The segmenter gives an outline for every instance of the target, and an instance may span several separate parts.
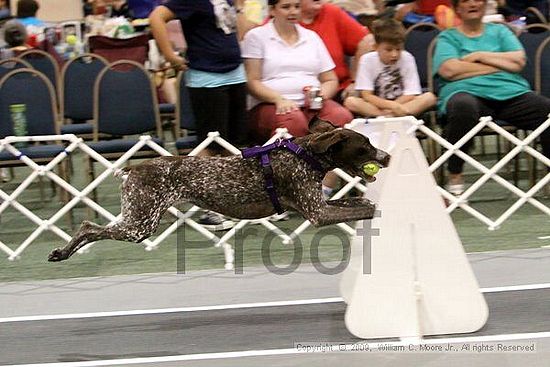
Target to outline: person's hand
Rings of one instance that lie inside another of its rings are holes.
[[[166,59],[174,69],[178,70],[185,71],[188,69],[187,62],[187,60],[181,56],[177,54],[174,54],[174,55],[167,58]]]
[[[462,57],[461,60],[463,61],[475,63],[477,62],[477,63],[481,62],[483,55],[484,57],[484,52],[482,51],[476,51]]]
[[[351,83],[342,91],[341,96],[342,100],[344,100],[348,97],[351,96],[355,96],[356,93],[355,88],[355,83]]]
[[[284,114],[289,113],[293,111],[298,110],[298,106],[297,106],[296,102],[283,98],[281,98],[275,102],[276,110],[276,114],[281,115],[279,114]]]
[[[396,117],[406,116],[410,114],[408,110],[405,107],[405,106],[397,102],[393,102],[391,106],[392,115]]]

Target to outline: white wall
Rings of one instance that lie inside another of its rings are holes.
[[[39,18],[46,21],[56,22],[70,20],[77,20],[83,18],[83,12],[82,7],[83,5],[82,0],[37,0],[40,6],[37,16]],[[12,13],[15,14],[17,0],[12,0],[11,5]]]

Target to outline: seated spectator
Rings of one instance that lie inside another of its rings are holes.
[[[247,86],[253,98],[253,107],[250,113],[251,129],[256,139],[263,142],[275,133],[277,128],[287,128],[291,135],[302,136],[308,133],[308,121],[316,114],[338,126],[342,126],[352,120],[352,114],[342,106],[330,99],[338,92],[338,80],[334,71],[335,66],[321,38],[314,32],[301,27],[298,23],[300,16],[300,0],[268,0],[270,14],[273,19],[262,26],[253,29],[246,33],[242,45],[242,55],[244,59],[248,81]],[[304,87],[319,87],[323,101],[321,110],[311,110],[304,107]]]
[[[459,21],[452,13],[451,4],[450,0],[415,0],[414,2],[408,3],[400,6],[395,13],[395,18],[400,21],[401,21],[407,26],[422,22],[437,23],[442,27],[446,28],[449,26],[454,26],[458,25]],[[451,23],[455,24],[446,24],[449,22],[448,18],[452,18]]]
[[[381,116],[401,116],[410,115],[417,116],[434,106],[437,98],[430,92],[422,93],[415,59],[410,53],[404,50],[405,31],[401,23],[394,19],[380,19],[373,23],[373,31],[376,43],[376,51],[364,55],[360,58],[355,89],[360,90],[361,97],[348,97],[345,102],[345,106],[353,112],[366,117]]]
[[[313,31],[317,33],[324,43],[335,64],[334,71],[339,81],[338,93],[333,97],[337,102],[342,102],[348,94],[354,90],[354,84],[357,62],[360,56],[372,49],[373,43],[372,38],[368,33],[368,29],[359,23],[343,10],[337,6],[332,4],[326,3],[322,0],[301,0],[301,18],[300,25],[305,28]]]
[[[39,8],[39,3],[35,0],[19,0],[17,3],[17,11],[16,16],[19,21],[26,27],[31,26],[41,27],[46,25],[44,22],[36,17],[36,14]]]
[[[3,27],[3,38],[7,45],[6,49],[2,51],[0,59],[15,57],[30,48],[26,43],[27,41],[27,33],[25,27],[17,20],[13,19],[6,22]]]
[[[434,75],[440,88],[439,93],[438,109],[443,118],[444,135],[448,141],[454,144],[478,123],[481,116],[489,116],[526,130],[533,130],[548,118],[550,111],[550,99],[536,94],[530,90],[529,83],[519,74],[526,62],[526,56],[521,44],[507,26],[501,24],[483,23],[482,18],[485,13],[486,0],[453,0],[453,6],[457,14],[462,20],[462,24],[458,27],[446,30],[439,34],[433,60]],[[448,161],[449,176],[447,190],[456,195],[461,194],[464,189],[463,168],[464,161],[454,154]],[[546,129],[540,136],[544,155],[550,158],[550,129]],[[467,152],[472,144],[467,144],[461,148]]]

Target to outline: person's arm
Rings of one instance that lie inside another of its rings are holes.
[[[252,96],[264,102],[275,104],[276,108],[276,113],[279,114],[287,113],[299,109],[296,103],[283,97],[280,93],[264,85],[262,81],[262,59],[245,58],[244,62],[247,78],[247,84],[248,90]]]
[[[402,104],[409,102],[415,98],[416,98],[417,95],[402,95],[396,99],[395,102]]]
[[[339,85],[338,79],[334,71],[335,70],[329,70],[319,74],[318,78],[321,84],[320,86],[321,92],[321,96],[326,100],[333,98],[336,93],[337,93]]]
[[[352,81],[345,89],[342,94],[343,99],[350,95],[354,92],[355,88],[355,82],[357,73],[358,61],[362,55],[373,50],[371,38],[372,38],[372,35],[368,34],[359,42],[355,55],[350,59],[350,76]]]
[[[169,39],[166,23],[175,18],[175,14],[166,7],[161,5],[155,8],[149,17],[151,31],[156,41],[158,47],[165,59],[175,67],[185,70],[186,68],[186,60],[180,56],[176,54]]]
[[[350,63],[350,73],[352,80],[356,80],[357,65],[359,60],[361,56],[373,50],[373,43],[371,34],[366,34],[363,38],[359,43],[356,50],[355,54]]]
[[[526,63],[526,58],[525,53],[522,49],[517,51],[501,52],[478,51],[471,53],[460,59],[464,61],[485,64],[502,70],[514,73],[519,73],[524,67]]]
[[[454,81],[477,76],[490,74],[495,73],[501,71],[501,69],[486,64],[464,61],[457,59],[448,59],[442,63],[437,72],[442,78],[452,81]]]

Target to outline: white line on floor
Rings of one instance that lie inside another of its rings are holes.
[[[8,365],[3,367],[82,367],[105,366],[126,365],[152,363],[156,364],[161,363],[200,360],[228,359],[248,357],[255,357],[312,353],[322,353],[321,349],[315,352],[307,352],[303,349],[293,348],[287,348],[285,349],[275,349],[242,351],[180,355],[156,357],[148,357],[104,360],[76,362],[51,363],[47,363]],[[439,339],[420,339],[418,344],[427,345],[431,345],[490,342],[501,342],[550,338],[550,332],[538,332],[536,333],[526,333],[495,335],[463,337]],[[370,350],[377,350],[382,343],[386,347],[403,347],[407,348],[412,344],[409,342],[398,341],[394,342],[385,342],[363,343],[360,345],[366,349],[367,345]],[[338,344],[334,349],[342,352],[347,351],[352,352],[356,350],[357,344]]]
[[[60,314],[25,316],[17,316],[0,318],[0,323],[31,321],[38,321],[68,319],[109,317],[122,316],[145,315],[173,313],[188,312],[227,310],[249,308],[258,308],[305,305],[333,303],[343,302],[342,297],[333,297],[331,298],[307,299],[300,300],[280,301],[249,303],[189,307],[150,309],[113,311],[82,313]],[[483,293],[491,293],[545,289],[550,288],[550,283],[543,283],[539,284],[532,284],[484,288],[479,289]]]
[[[341,297],[334,297],[332,298],[308,299],[301,300],[279,301],[252,303],[248,303],[221,305],[187,307],[155,309],[116,311],[97,312],[85,313],[61,314],[46,315],[26,316],[21,316],[0,318],[0,323],[24,321],[56,320],[63,319],[88,318],[124,316],[157,314],[206,311],[227,310],[247,308],[276,307],[283,306],[306,305],[316,304],[335,303],[344,301]]]

